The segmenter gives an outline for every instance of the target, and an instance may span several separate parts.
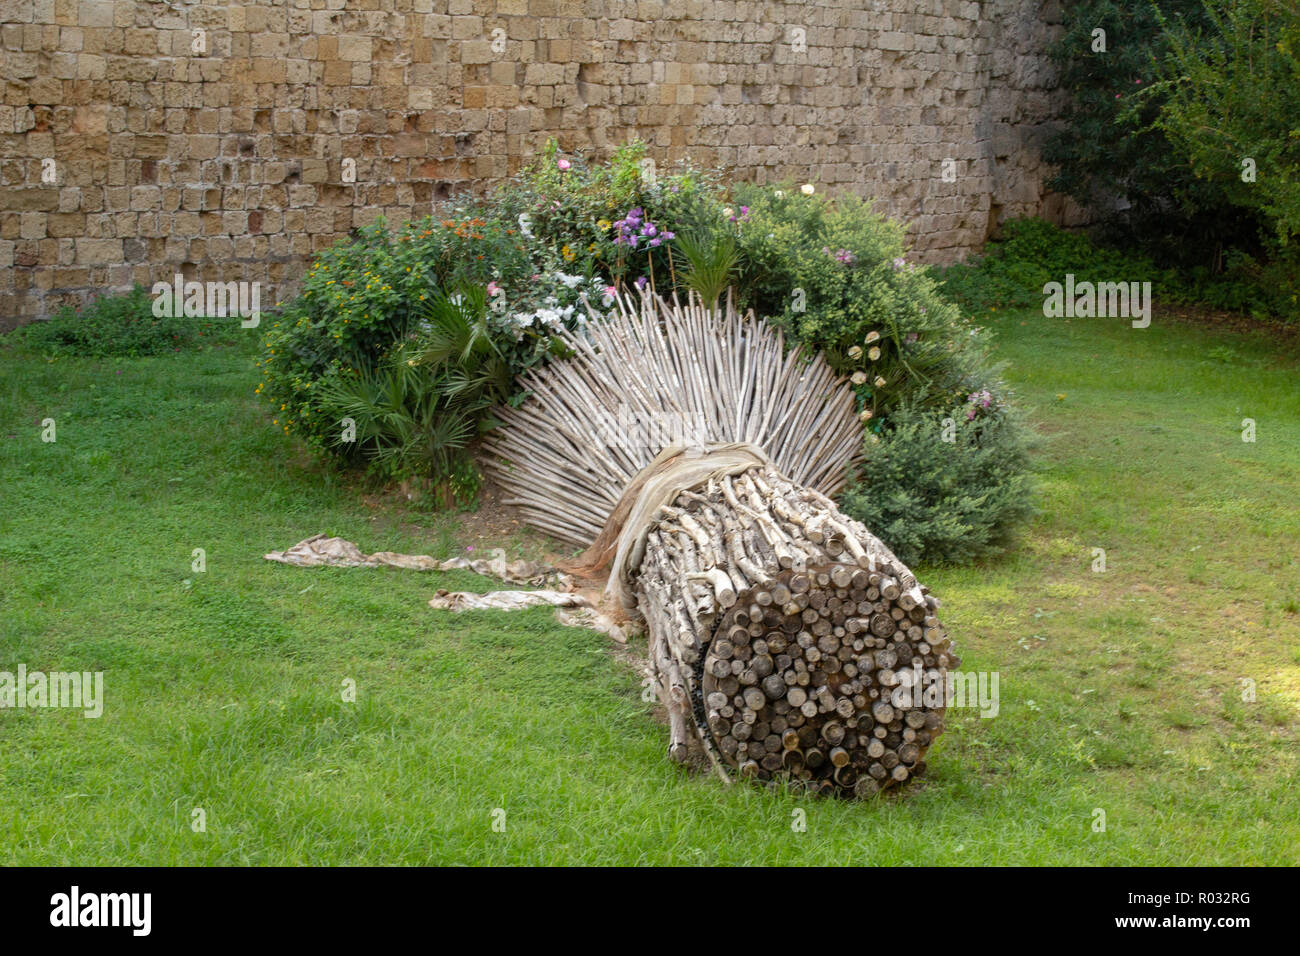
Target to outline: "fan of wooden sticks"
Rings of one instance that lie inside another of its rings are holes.
[[[573,355],[527,375],[522,382],[532,394],[519,408],[501,410],[502,426],[491,441],[488,467],[531,525],[589,549],[579,563],[589,568],[611,564],[608,592],[645,621],[649,639],[648,669],[670,720],[670,756],[681,761],[700,753],[725,780],[738,775],[802,783],[816,790],[864,797],[923,772],[925,752],[944,727],[944,698],[923,690],[946,685],[948,668],[960,664],[935,613],[939,604],[884,544],[830,501],[859,461],[863,438],[852,390],[819,356],[786,350],[780,332],[731,305],[716,310],[645,295],[618,299],[614,314],[561,336]]]
[[[492,434],[488,463],[496,479],[531,524],[569,542],[585,546],[594,540],[629,483],[669,443],[700,447],[718,443],[747,442],[765,450],[779,471],[801,484],[832,496],[845,485],[848,469],[860,460],[863,438],[851,390],[819,356],[787,349],[782,334],[751,315],[739,316],[729,298],[725,309],[708,310],[693,295],[686,307],[647,295],[616,297],[615,319],[593,321],[581,330],[561,333],[560,339],[575,354],[571,360],[553,363],[525,375],[521,383],[533,396],[521,408],[500,408],[498,416],[505,426]]]

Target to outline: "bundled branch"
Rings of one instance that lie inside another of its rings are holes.
[[[712,481],[698,491],[685,491],[657,514],[633,585],[650,637],[649,667],[670,719],[670,756],[685,761],[694,737],[721,774],[797,781],[824,792],[866,796],[923,772],[925,752],[944,728],[943,698],[928,700],[913,676],[920,669],[928,686],[944,686],[948,668],[959,663],[935,614],[939,603],[883,544],[819,493],[792,483],[771,469],[755,468],[739,476]]]
[[[567,541],[588,546],[578,572],[613,564],[607,591],[645,620],[649,637],[649,669],[670,723],[669,755],[680,761],[700,749],[720,776],[794,781],[824,792],[865,797],[924,772],[926,752],[944,728],[944,698],[924,694],[921,685],[946,686],[947,670],[959,663],[936,615],[938,603],[887,547],[830,501],[860,456],[862,439],[851,390],[820,357],[786,352],[780,333],[749,316],[706,310],[693,298],[685,307],[646,295],[638,303],[620,298],[616,317],[563,337],[573,355],[524,378],[532,396],[518,409],[504,409],[488,465],[530,524]],[[638,434],[635,427],[667,417],[681,425],[677,434]]]

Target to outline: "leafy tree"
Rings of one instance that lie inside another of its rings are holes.
[[[1163,103],[1154,125],[1188,161],[1194,177],[1211,184],[1236,205],[1256,212],[1269,223],[1282,244],[1300,231],[1300,7],[1292,0],[1205,0],[1207,28],[1195,31],[1186,22],[1169,22],[1161,15],[1168,46],[1163,81],[1154,87],[1150,97]]]
[[[1257,247],[1257,218],[1233,205],[1219,184],[1197,177],[1185,153],[1172,147],[1165,131],[1156,124],[1169,92],[1144,93],[1159,76],[1157,64],[1169,54],[1170,42],[1165,23],[1197,31],[1208,22],[1201,0],[1162,0],[1159,10],[1147,0],[1083,0],[1066,6],[1063,34],[1050,51],[1072,100],[1063,116],[1064,126],[1044,144],[1044,158],[1059,168],[1050,186],[1071,196],[1100,215],[1104,231],[1111,240],[1144,245],[1162,261],[1185,266],[1219,262],[1225,247]]]

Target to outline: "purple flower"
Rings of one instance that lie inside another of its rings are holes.
[[[896,271],[901,270],[905,265],[905,259],[901,257],[897,257],[892,260],[892,268]]]
[[[650,240],[649,245],[651,247],[658,247],[661,243],[661,239],[657,237]]]
[[[639,291],[644,291],[648,283],[646,276],[640,276],[634,282]]]

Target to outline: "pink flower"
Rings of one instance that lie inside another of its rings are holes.
[[[569,170],[571,168],[571,164],[569,160],[560,157],[557,162],[557,166],[560,170],[565,171]]]
[[[495,281],[490,281],[487,285],[487,291],[491,297],[501,294],[503,290],[500,287]]]

